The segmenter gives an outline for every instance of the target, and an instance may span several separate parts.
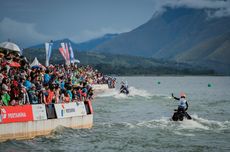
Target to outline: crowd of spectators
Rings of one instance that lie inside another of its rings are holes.
[[[82,101],[93,98],[93,91],[92,84],[97,84],[108,83],[108,79],[101,73],[94,69],[90,66],[82,66],[78,67],[76,64],[66,65],[52,65],[48,67],[38,66],[30,67],[30,65],[26,58],[13,53],[0,53],[0,106],[9,106],[29,104],[39,104],[64,103]]]

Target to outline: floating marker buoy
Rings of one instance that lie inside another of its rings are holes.
[[[208,87],[211,87],[211,84],[209,82]]]

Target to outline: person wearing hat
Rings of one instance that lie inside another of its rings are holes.
[[[33,83],[31,86],[31,89],[29,89],[28,93],[30,104],[38,104],[38,93],[36,91],[36,87]]]
[[[25,86],[22,85],[24,84],[20,84],[19,87],[20,92],[19,97],[19,105],[30,104],[29,99],[29,97]]]
[[[188,108],[188,104],[185,98],[186,98],[186,97],[185,93],[181,92],[183,93],[180,93],[180,98],[174,96],[173,92],[172,95],[172,96],[174,99],[179,101],[178,108],[178,110],[182,110],[183,112],[187,110]]]
[[[174,96],[172,92],[172,96],[175,100],[179,101],[178,108],[177,112],[178,111],[182,111],[188,119],[192,119],[191,118],[187,113],[186,110],[187,112],[188,107],[188,103],[186,99],[184,98],[186,98],[186,94],[182,92],[180,94],[180,98]]]

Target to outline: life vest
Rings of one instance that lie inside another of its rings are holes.
[[[178,106],[185,109],[186,107],[187,109],[186,102],[187,102],[184,98],[180,98],[179,103],[179,105]]]

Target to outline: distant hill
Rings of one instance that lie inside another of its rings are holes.
[[[195,67],[187,64],[174,62],[170,61],[164,61],[158,60],[151,58],[141,57],[126,55],[117,55],[108,53],[92,52],[83,51],[75,52],[75,56],[81,61],[80,65],[90,65],[94,67],[105,74],[126,75],[162,75],[166,74],[177,75],[205,75],[211,75],[215,74],[213,70],[209,70],[202,68],[198,66]],[[29,48],[24,50],[24,56],[26,56],[31,63],[36,56],[43,65],[45,62],[45,49],[37,49],[33,48],[33,49]],[[50,63],[53,64],[65,64],[64,60],[60,53],[56,48],[52,52]]]
[[[126,54],[147,57],[152,57],[158,59],[171,60],[193,64],[203,65],[209,68],[213,68],[221,73],[230,74],[230,68],[225,68],[230,66],[230,47],[229,43],[230,35],[230,17],[214,18],[208,18],[206,11],[207,10],[184,8],[167,8],[167,11],[161,15],[154,16],[146,23],[129,32],[121,34],[118,36],[98,46],[91,51],[108,52],[116,54]]]
[[[176,56],[176,60],[183,62],[184,62],[195,65],[203,65],[207,67],[212,67],[218,71],[223,71],[227,74],[230,74],[230,48],[230,32],[228,33],[226,33],[217,37],[207,39],[207,40],[199,44],[198,44],[187,51],[180,54]]]
[[[100,45],[114,38],[120,34],[105,34],[104,36],[100,37],[84,42],[78,44],[78,50],[81,51],[88,51],[93,49],[99,45]]]
[[[90,40],[85,42],[79,43],[74,42],[67,38],[59,40],[55,40],[51,41],[53,42],[53,49],[59,49],[60,47],[60,43],[65,42],[63,43],[68,43],[68,44],[70,43],[73,49],[73,50],[84,51],[88,51],[107,41],[110,40],[115,37],[119,35],[120,34],[104,34],[106,35]],[[40,44],[29,47],[31,49],[45,49],[45,47],[44,43],[42,44]]]
[[[69,39],[67,38],[59,40],[52,40],[53,46],[52,48],[55,49],[59,49],[60,47],[60,43],[65,42],[63,43],[68,43],[69,44],[70,42],[73,49],[77,49],[78,48],[78,44],[77,44]],[[29,49],[45,49],[45,44],[43,43],[41,44],[35,45],[28,48]]]

